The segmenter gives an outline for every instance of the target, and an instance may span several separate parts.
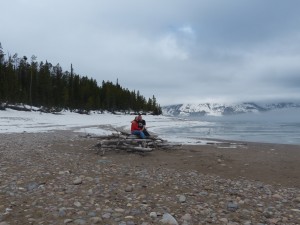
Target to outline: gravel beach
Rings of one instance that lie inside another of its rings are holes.
[[[194,146],[184,146],[175,150],[157,150],[143,155],[124,152],[108,152],[103,156],[96,154],[97,138],[85,138],[71,131],[56,131],[44,133],[0,134],[0,225],[25,224],[97,224],[135,225],[164,224],[196,225],[204,224],[253,225],[276,224],[300,224],[300,146],[253,143],[225,142]]]

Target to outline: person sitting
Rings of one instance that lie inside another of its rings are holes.
[[[134,120],[131,123],[131,134],[136,135],[143,139],[147,138],[145,136],[145,135],[142,130],[139,126],[138,121],[138,117],[136,116]]]
[[[146,128],[146,121],[143,119],[141,114],[139,114],[137,118],[138,118],[138,127],[142,130],[146,137],[149,137],[150,135]]]

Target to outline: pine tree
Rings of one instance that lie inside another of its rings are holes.
[[[96,80],[74,73],[73,65],[71,63],[71,72],[63,71],[59,63],[55,67],[47,61],[38,63],[34,54],[31,58],[31,62],[29,63],[26,56],[19,58],[17,54],[10,56],[5,61],[5,56],[0,42],[0,102],[17,103],[24,103],[33,106],[42,106],[51,109],[60,109],[64,108],[72,110],[78,110],[82,111],[95,110],[123,111],[134,110],[135,112],[144,111],[151,111],[158,115],[161,111],[160,106],[158,105],[154,96],[146,101],[145,97],[141,95],[139,90],[130,91],[120,86],[118,78],[114,84],[109,81],[103,82],[99,87]]]

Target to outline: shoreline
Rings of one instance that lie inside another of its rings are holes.
[[[162,150],[154,151],[164,155],[164,160],[169,161],[181,159],[185,158],[185,162],[188,166],[181,166],[186,169],[194,169],[198,170],[202,173],[215,175],[233,179],[236,178],[243,178],[258,181],[265,182],[272,185],[300,188],[300,174],[296,173],[300,170],[300,145],[294,144],[263,143],[259,142],[248,142],[244,141],[228,140],[209,138],[205,138],[205,143],[193,144],[182,143],[180,149],[166,151]],[[77,132],[73,130],[78,130],[78,126],[74,129],[68,130],[56,130],[45,132],[29,133],[25,132],[21,133],[13,133],[7,134],[19,136],[25,135],[44,136],[55,136],[56,132],[73,136],[80,139],[85,137],[87,133]],[[91,143],[97,143],[97,136],[91,136]],[[109,130],[112,128],[105,126],[99,126]],[[7,135],[0,132],[0,137]],[[187,158],[184,156],[189,153]],[[206,158],[203,161],[201,157]],[[179,165],[178,162],[173,165]],[[176,167],[170,166],[176,170]]]
[[[184,164],[188,164],[188,166],[181,166],[186,169],[194,169],[198,170],[202,173],[215,175],[233,179],[234,178],[244,178],[256,181],[265,182],[272,185],[300,188],[300,174],[298,175],[297,171],[300,171],[300,145],[294,144],[263,143],[259,142],[248,142],[244,141],[228,140],[210,138],[200,139],[205,141],[204,145],[202,142],[198,144],[194,143],[190,144],[182,143],[180,149],[165,151],[158,150],[159,154],[164,154],[164,160],[169,161],[185,158]],[[24,135],[29,136],[56,136],[55,133],[60,133],[70,135],[80,139],[84,138],[87,133],[77,132],[73,130],[78,130],[78,126],[74,129],[68,130],[56,130],[45,132],[29,133],[25,132],[21,133],[12,133],[6,134],[0,133],[0,136],[13,135],[20,136]],[[97,135],[89,140],[93,143],[97,143]],[[99,127],[110,130],[112,128],[105,126]],[[189,153],[187,158],[184,156]],[[203,161],[201,157],[206,158]],[[178,162],[173,165],[179,165]],[[170,159],[165,158],[170,156]]]
[[[1,134],[0,153],[0,224],[112,224],[141,225],[162,224],[161,220],[165,213],[172,215],[179,224],[299,224],[300,202],[300,179],[298,171],[300,171],[300,146],[253,143],[244,143],[233,147],[228,145],[184,145],[175,150],[156,150],[142,155],[133,153],[109,151],[103,156],[96,154],[98,138],[83,138],[81,134],[70,131],[56,131],[49,133],[35,133]]]

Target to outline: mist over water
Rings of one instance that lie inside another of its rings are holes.
[[[262,113],[257,113],[234,115],[218,117],[206,117],[208,116],[200,117],[186,117],[185,120],[189,121],[188,125],[178,129],[172,128],[168,131],[164,132],[173,132],[177,135],[195,139],[203,139],[205,138],[243,141],[286,144],[300,144],[300,109],[283,109]],[[190,121],[196,121],[194,126]],[[203,122],[203,124],[199,124],[199,120]]]

